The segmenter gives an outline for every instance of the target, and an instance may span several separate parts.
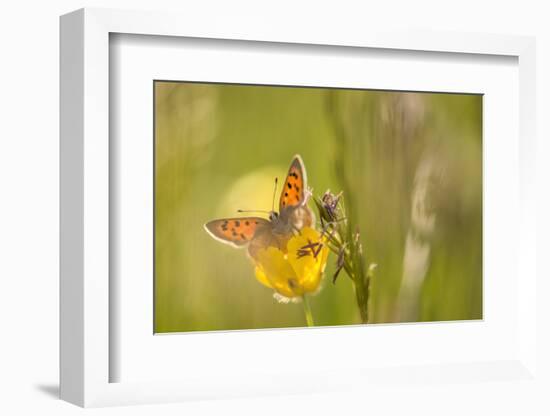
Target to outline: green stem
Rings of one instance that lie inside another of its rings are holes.
[[[309,327],[313,327],[314,323],[312,314],[308,299],[307,299],[306,295],[302,295],[302,302],[306,319],[307,324]]]
[[[368,312],[368,306],[370,287],[370,283],[368,275],[366,277],[363,273],[363,269],[355,271],[354,285],[357,303],[360,312],[361,320],[363,324],[367,324],[369,319]],[[357,267],[361,268],[361,264]]]

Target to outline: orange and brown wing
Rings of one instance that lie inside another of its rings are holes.
[[[235,247],[240,247],[244,246],[252,240],[257,230],[261,227],[269,225],[269,221],[265,219],[257,217],[245,217],[243,218],[235,218],[219,219],[208,222],[204,226],[207,232],[214,238],[224,243],[229,244]]]
[[[302,160],[300,156],[296,155],[291,163],[281,194],[279,204],[279,213],[285,208],[297,206],[304,202],[305,194],[307,183],[306,171]]]

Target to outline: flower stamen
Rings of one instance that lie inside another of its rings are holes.
[[[323,247],[323,244],[319,242],[312,242],[309,238],[308,240],[308,244],[305,245],[300,248],[297,252],[297,258],[299,258],[310,255],[311,254],[316,259],[318,255]]]

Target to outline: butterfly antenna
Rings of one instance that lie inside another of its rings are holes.
[[[278,182],[278,178],[276,176],[275,181],[274,190],[273,194],[272,203],[272,212],[274,212],[274,207],[276,194]]]
[[[275,199],[277,188],[278,179],[276,176],[275,181],[275,185],[273,195],[272,205],[272,209],[271,211],[259,210],[246,210],[238,209],[237,212],[240,213],[263,213],[270,214],[275,211],[274,210]]]
[[[240,213],[263,213],[270,214],[270,212],[269,211],[261,210],[246,210],[238,209],[237,212]]]

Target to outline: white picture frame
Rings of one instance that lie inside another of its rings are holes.
[[[109,248],[110,222],[110,172],[113,167],[109,152],[109,36],[114,33],[259,42],[275,42],[283,44],[324,45],[342,48],[349,47],[480,55],[503,55],[517,58],[519,70],[519,183],[518,204],[517,274],[521,269],[522,277],[517,296],[517,353],[506,359],[458,364],[450,362],[424,366],[419,362],[413,378],[420,380],[435,380],[479,382],[488,376],[510,380],[537,379],[536,348],[536,262],[534,176],[535,144],[535,43],[533,38],[502,35],[414,32],[383,32],[361,28],[335,33],[313,25],[307,33],[292,27],[281,28],[274,23],[244,20],[238,25],[219,18],[206,27],[191,16],[175,14],[97,9],[83,9],[61,17],[61,370],[60,398],[82,406],[98,406],[192,400],[197,398],[244,397],[255,395],[331,391],[360,386],[403,382],[411,378],[408,369],[381,368],[364,373],[361,369],[335,368],[326,378],[311,370],[294,376],[290,382],[284,374],[271,374],[262,379],[236,378],[234,374],[220,373],[215,381],[205,376],[181,381],[110,382],[110,364],[117,358],[110,348],[110,270]]]

